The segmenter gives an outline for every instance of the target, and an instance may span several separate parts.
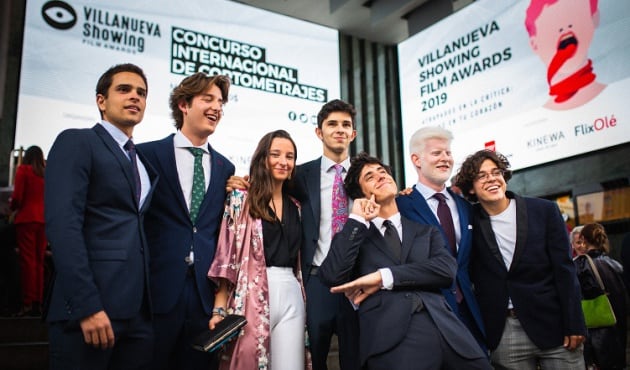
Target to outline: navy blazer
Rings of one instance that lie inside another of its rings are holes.
[[[139,151],[138,154],[148,173],[151,183],[151,188],[140,210],[137,205],[131,163],[118,144],[101,125],[97,124],[92,129],[72,129],[62,132],[55,141],[49,153],[46,170],[45,205],[46,233],[51,246],[56,273],[47,317],[47,321],[79,320],[104,309],[110,319],[127,319],[136,315],[140,310],[148,281],[148,253],[143,227],[143,218],[159,177]]]
[[[318,247],[321,205],[321,157],[305,163],[297,167],[296,172],[297,193],[293,195],[300,201],[302,212],[302,219],[304,238],[304,242],[302,247],[301,262],[304,282],[305,286],[309,278],[315,252]]]
[[[456,278],[465,301],[479,331],[485,335],[485,331],[480,311],[473,289],[469,274],[469,267],[470,255],[472,247],[472,239],[473,231],[470,218],[472,210],[472,206],[468,201],[452,192],[449,188],[448,190],[449,194],[456,202],[460,226],[460,239],[456,258],[458,266]],[[412,191],[409,195],[399,196],[396,199],[399,210],[402,215],[418,223],[435,226],[439,229],[445,240],[447,240],[439,221],[429,206],[426,200],[414,185]],[[452,309],[457,312],[458,308],[455,293],[455,283],[450,287],[441,290]],[[444,246],[450,251],[447,245]]]
[[[575,335],[587,335],[582,312],[580,287],[571,255],[571,249],[566,227],[556,203],[543,199],[519,197],[508,191],[507,196],[516,202],[516,222],[517,236],[513,259],[509,270],[505,265],[488,215],[478,203],[474,207],[474,228],[473,253],[471,259],[471,273],[485,325],[489,349],[493,350],[498,346],[504,329],[508,299],[511,298],[518,318],[524,330],[535,345],[542,350],[562,346],[564,336]]]
[[[159,314],[167,313],[174,307],[184,287],[188,266],[185,260],[192,245],[194,253],[194,269],[198,292],[206,314],[210,314],[214,304],[215,285],[206,276],[213,260],[226,197],[225,186],[228,178],[234,174],[235,167],[228,159],[208,146],[211,158],[211,171],[210,182],[199,210],[195,226],[190,219],[188,208],[179,182],[172,134],[163,139],[137,145],[160,175],[161,180],[156,189],[153,201],[145,219],[145,226],[149,247],[151,251],[150,271],[151,275],[151,289],[154,311]]]
[[[433,226],[419,224],[401,216],[403,234],[401,259],[397,261],[376,226],[371,223],[369,229],[364,224],[353,219],[348,220],[341,231],[334,236],[329,254],[318,271],[323,282],[330,286],[339,285],[386,267],[391,269],[394,281],[393,290],[380,290],[363,301],[359,308],[360,338],[360,362],[362,367],[370,356],[388,351],[397,345],[404,339],[419,298],[443,337],[460,356],[471,359],[478,358],[483,355],[476,346],[471,346],[469,342],[474,340],[471,334],[461,335],[469,332],[448,305],[439,290],[452,284],[456,270],[456,261],[446,249],[444,240],[437,228]]]

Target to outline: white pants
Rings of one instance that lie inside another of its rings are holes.
[[[267,267],[269,294],[270,318],[270,329],[271,333],[270,346],[271,357],[270,370],[304,370],[305,352],[305,322],[306,318],[305,307],[299,283],[293,273],[292,268],[282,267]]]

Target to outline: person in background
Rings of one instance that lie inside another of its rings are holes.
[[[234,190],[228,195],[220,231],[216,254],[207,276],[219,286],[215,300],[215,304],[209,324],[210,330],[229,313],[246,316],[247,324],[235,342],[231,343],[221,362],[220,368],[234,370],[294,370],[305,369],[308,362],[305,355],[305,334],[306,314],[299,256],[303,238],[299,204],[287,194],[286,187],[295,176],[296,146],[289,134],[282,129],[263,135],[252,157],[249,171],[251,184],[248,190]]]
[[[598,370],[619,369],[625,369],[626,363],[627,321],[627,311],[626,302],[627,296],[626,287],[623,281],[623,266],[615,260],[609,257],[610,247],[608,238],[603,226],[597,223],[585,224],[578,237],[584,242],[584,253],[590,256],[601,278],[617,321],[613,327],[589,328],[585,344],[584,356],[587,367],[594,365]],[[574,260],[584,299],[592,299],[602,293],[586,256],[580,255]]]
[[[66,130],[58,135],[49,153],[46,170],[45,209],[46,234],[51,246],[55,272],[48,314],[50,370],[91,369],[145,369],[152,358],[153,334],[151,322],[151,300],[149,296],[149,254],[144,231],[143,220],[158,179],[157,173],[137,149],[132,139],[134,127],[143,120],[148,90],[146,77],[141,68],[132,64],[121,64],[108,69],[98,80],[96,88],[96,101],[102,120],[92,128]]]
[[[482,349],[486,352],[485,332],[480,311],[474,293],[468,270],[472,245],[471,204],[460,195],[445,186],[453,172],[454,160],[451,152],[452,132],[437,126],[428,126],[415,131],[410,140],[410,157],[418,176],[418,181],[409,194],[397,197],[396,201],[402,215],[416,222],[438,227],[446,243],[445,248],[456,258],[458,266],[456,277],[451,287],[445,288],[442,292],[451,308],[471,332]]]
[[[406,218],[399,213],[395,200],[398,190],[389,168],[378,159],[363,152],[352,159],[345,181],[345,188],[353,203],[351,215],[341,231],[334,236],[329,253],[318,271],[321,281],[331,288],[332,293],[343,293],[358,306],[360,329],[360,363],[363,369],[429,370],[444,369],[491,369],[488,359],[464,325],[448,306],[440,290],[451,285],[456,273],[457,263],[444,245],[445,241],[437,227],[417,223]]]
[[[585,248],[583,240],[580,236],[580,233],[583,228],[583,225],[580,225],[573,228],[570,233],[570,238],[572,250],[573,257],[581,255],[585,253]]]
[[[456,184],[470,201],[477,202],[473,207],[473,253],[471,257],[471,277],[484,321],[491,361],[495,369],[535,370],[539,364],[542,369],[584,369],[582,345],[586,331],[581,305],[580,288],[570,254],[570,244],[565,223],[556,204],[544,199],[521,197],[507,190],[507,184],[512,175],[509,162],[502,154],[489,150],[481,150],[465,158],[456,176]]]
[[[43,302],[44,280],[44,264],[47,241],[45,233],[44,214],[44,181],[45,161],[42,149],[37,146],[31,146],[25,152],[22,163],[16,170],[14,190],[10,202],[10,209],[15,212],[14,222],[16,229],[16,238],[19,251],[19,258],[22,299],[22,309],[16,316],[37,316],[41,314],[41,306]]]
[[[215,355],[194,350],[190,344],[197,334],[206,330],[214,304],[215,285],[205,276],[214,257],[225,196],[224,189],[226,181],[235,172],[235,167],[228,159],[212,148],[207,138],[215,132],[223,116],[223,107],[228,101],[230,82],[226,75],[209,76],[204,73],[197,73],[183,79],[173,90],[170,97],[170,107],[177,132],[159,140],[138,145],[159,174],[161,179],[156,189],[151,208],[147,212],[145,223],[147,239],[151,254],[150,266],[151,292],[154,314],[155,347],[151,369],[190,370],[207,370],[216,369],[218,360]]]

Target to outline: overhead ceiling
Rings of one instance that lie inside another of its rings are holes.
[[[456,11],[473,2],[475,0],[231,0],[233,1],[337,29],[343,33],[374,42],[385,44],[397,44],[425,28],[433,24]]]

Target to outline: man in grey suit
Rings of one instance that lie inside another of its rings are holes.
[[[148,251],[142,222],[158,177],[141,153],[137,153],[131,139],[134,127],[142,120],[148,91],[146,77],[140,68],[131,64],[113,66],[100,77],[96,89],[96,101],[103,120],[90,129],[71,129],[63,132],[56,138],[48,157],[46,173],[45,204],[46,233],[51,246],[56,271],[48,313],[51,369],[140,369],[146,367],[151,358],[153,342],[148,281]]]
[[[345,181],[346,192],[354,201],[350,217],[342,229],[333,239],[329,253],[319,269],[319,276],[324,283],[330,286],[333,293],[343,293],[358,306],[360,331],[359,343],[361,367],[369,369],[427,370],[440,369],[491,369],[486,357],[464,325],[449,308],[440,290],[451,285],[455,276],[456,262],[446,249],[440,232],[436,227],[416,223],[400,215],[395,200],[398,190],[389,168],[378,159],[362,153],[352,159]]]

